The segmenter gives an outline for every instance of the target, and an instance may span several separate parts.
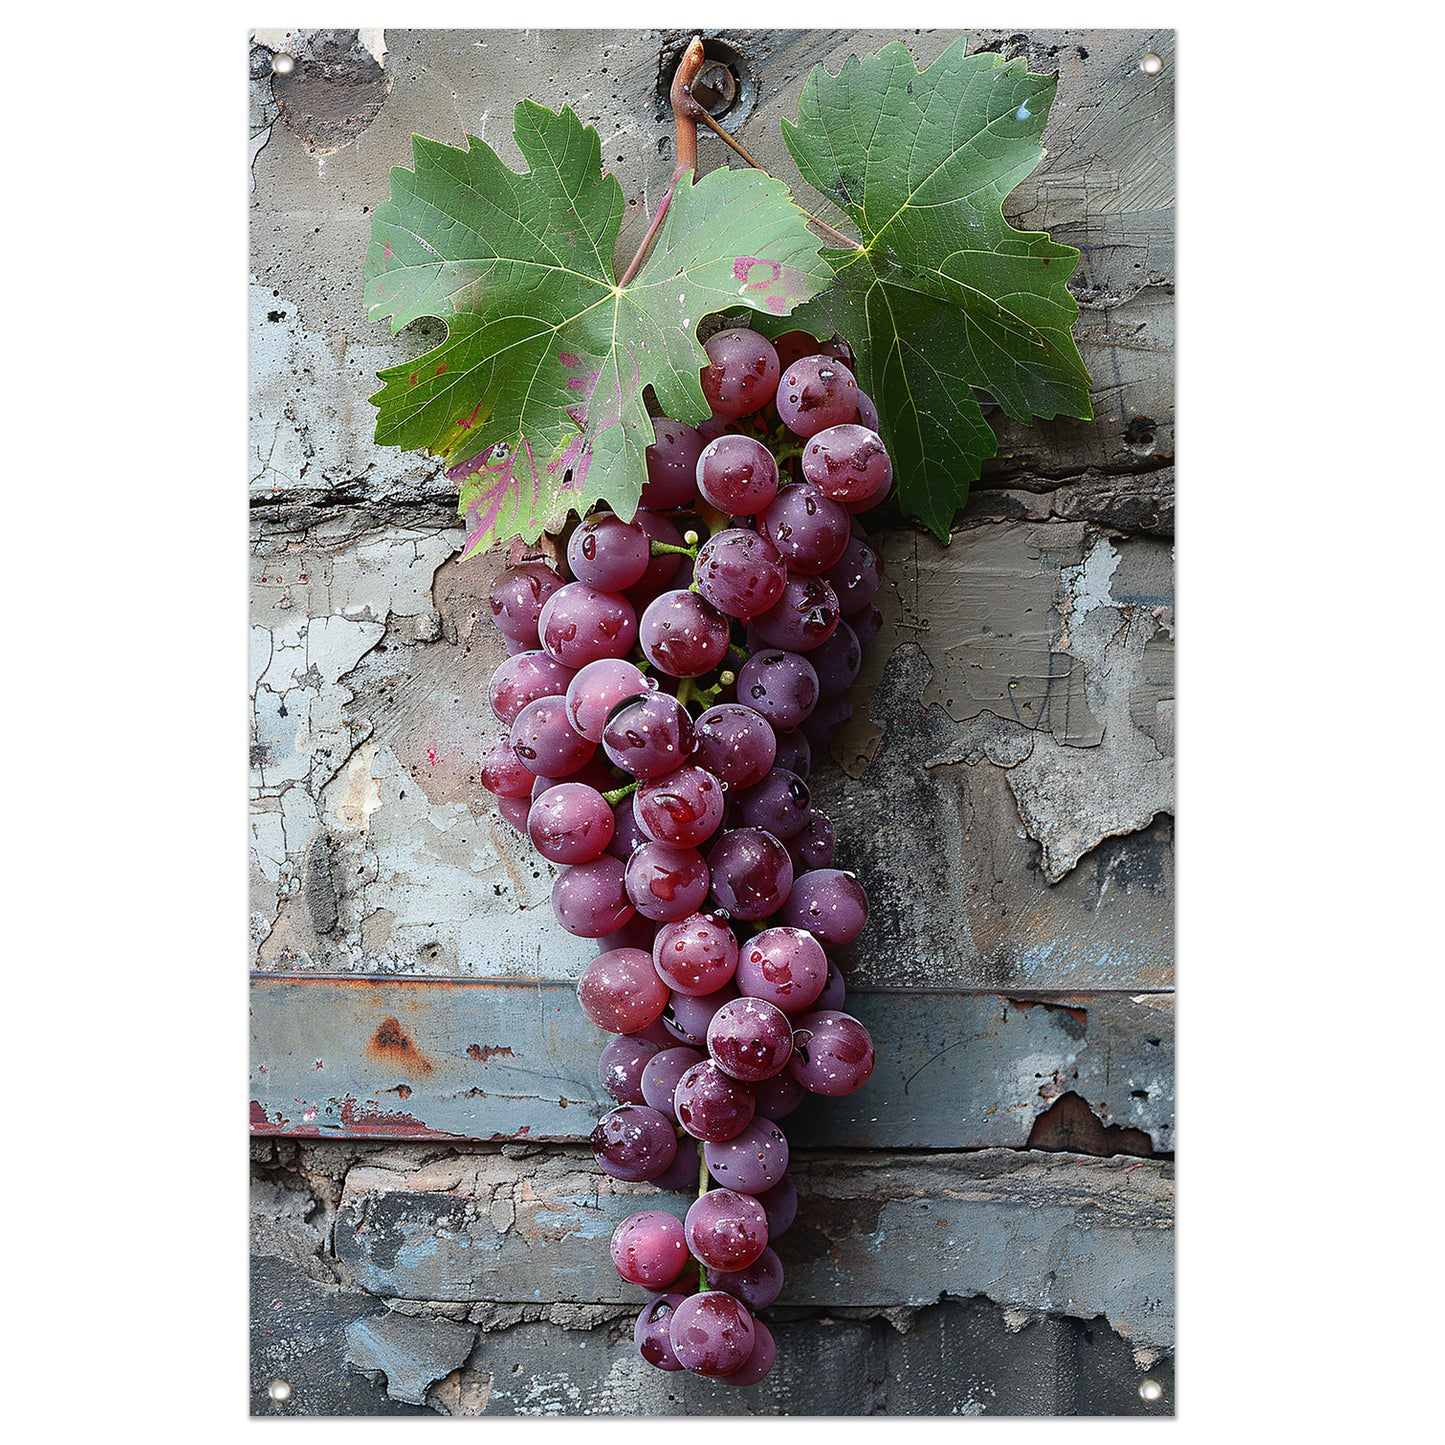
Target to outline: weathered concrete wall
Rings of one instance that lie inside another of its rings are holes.
[[[1008,1130],[930,1147],[1070,1148],[1040,1167],[1066,1175],[1084,1154],[1172,1150],[1170,1068],[1173,890],[1173,311],[1172,38],[1168,32],[979,33],[971,40],[1061,76],[1041,165],[1008,202],[1010,218],[1080,247],[1078,340],[1094,383],[1095,421],[1019,427],[994,414],[1001,445],[945,547],[911,527],[882,534],[885,627],[867,650],[851,727],[809,781],[837,827],[840,859],[866,881],[875,911],[852,953],[853,983],[881,989],[943,989],[1009,1024],[978,1029],[969,1090],[997,1088]],[[445,979],[575,979],[593,950],[556,927],[546,903],[552,874],[497,817],[476,773],[494,731],[484,687],[501,653],[483,610],[496,559],[459,560],[454,494],[433,462],[372,444],[374,373],[427,344],[419,325],[397,339],[367,321],[360,279],[372,208],[388,195],[387,168],[408,162],[413,131],[456,144],[476,133],[519,166],[509,115],[519,96],[574,108],[598,129],[629,206],[619,250],[631,250],[672,169],[661,83],[674,32],[266,32],[252,50],[253,948],[256,971]],[[578,1359],[557,1378],[532,1370],[561,1325],[535,1318],[512,1329],[525,1387],[496,1370],[495,1341],[421,1385],[386,1392],[364,1373],[389,1351],[399,1376],[418,1349],[354,1322],[377,1313],[377,1298],[347,1278],[330,1228],[303,1261],[276,1242],[340,1206],[317,1181],[373,1145],[331,1142],[257,1203],[261,1256],[296,1276],[275,1298],[292,1362],[323,1337],[331,1360],[369,1361],[286,1408],[304,1413],[577,1411],[640,1398],[610,1323],[567,1318]],[[907,1361],[939,1385],[817,1395],[870,1409],[1050,1412],[1047,1402],[1158,1410],[1139,1401],[1129,1347],[1104,1327],[1097,1358],[1126,1361],[1107,1389],[1055,1381],[1048,1393],[1009,1392],[1007,1362],[1043,1330],[1101,1328],[1056,1295],[1038,1325],[1007,1335],[993,1305],[924,1308],[905,1334],[866,1318],[849,1322],[851,1346],[889,1375]],[[366,1060],[367,1030],[336,1046],[351,1072],[301,1081],[311,1037],[283,1040],[279,1009],[258,1008],[258,1061],[293,1070],[261,1098],[261,1122],[345,1133],[342,1110],[408,1113],[440,1131],[500,1139],[522,1127],[466,1091],[498,1092],[462,1053],[425,1086]],[[744,72],[743,105],[726,122],[765,164],[795,179],[778,130],[808,68],[903,37],[921,63],[944,49],[952,32],[728,32]],[[1072,1051],[1007,1001],[1059,996],[1088,1009],[1088,1048]],[[949,1330],[966,1332],[990,1361],[999,1395],[969,1391],[936,1351]],[[568,1061],[578,1078],[527,1121],[540,1137],[578,1137],[556,1097],[597,1109],[588,1056]],[[786,1350],[842,1382],[849,1359],[801,1319]],[[1128,1033],[1139,1061],[1120,1090],[1109,1020],[1130,1012],[1158,1022]],[[846,1111],[822,1127],[818,1142],[879,1147]],[[445,1051],[456,1015],[427,1005],[427,1044]],[[270,77],[270,50],[283,45],[304,62],[284,84]],[[803,1372],[775,1398],[806,1414]],[[942,1164],[888,1155],[899,1178]],[[1147,49],[1166,59],[1159,77],[1137,69]],[[721,147],[703,136],[703,167],[721,163]],[[438,1365],[462,1348],[437,1336]]]

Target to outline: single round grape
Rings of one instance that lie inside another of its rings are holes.
[[[672,678],[697,677],[718,667],[726,654],[730,642],[727,619],[698,594],[684,588],[663,593],[647,606],[638,625],[638,640],[644,654],[653,665]]]
[[[637,640],[637,618],[631,602],[620,594],[603,591],[582,582],[571,582],[556,591],[543,606],[539,621],[539,634],[543,648],[565,666],[577,670],[600,657],[624,657]]]
[[[876,405],[869,396],[860,389],[856,394],[859,423],[877,433],[880,428],[880,419]]]
[[[496,741],[489,750],[481,766],[480,779],[483,788],[501,798],[526,801],[530,805],[532,789],[536,776],[517,755],[508,736]]]
[[[857,414],[857,383],[852,371],[838,359],[823,354],[802,358],[783,369],[776,395],[778,413],[784,424],[798,436],[807,438],[824,429],[855,421]]]
[[[790,484],[780,490],[772,503],[758,519],[758,534],[771,541],[789,570],[806,574],[824,573],[842,558],[851,536],[849,513],[810,482]],[[751,616],[766,609],[759,608]]]
[[[705,445],[720,436],[734,433],[734,426],[733,421],[711,414],[704,421],[698,424],[696,430]]]
[[[611,1257],[620,1276],[626,1281],[649,1290],[662,1290],[675,1281],[690,1260],[683,1222],[664,1210],[642,1210],[623,1220],[615,1229],[610,1244]]]
[[[783,844],[770,833],[756,827],[742,827],[724,832],[708,854],[713,894],[719,904],[729,915],[751,921],[766,917],[783,906],[793,885],[792,862]]]
[[[651,1025],[626,1037],[655,1044],[661,1050],[676,1046],[676,1041],[666,1028],[662,1018]],[[617,946],[636,946],[620,944]]]
[[[752,1124],[731,1140],[720,1142],[705,1142],[703,1146],[705,1163],[711,1175],[719,1184],[745,1194],[757,1196],[772,1188],[786,1174],[789,1155],[787,1140],[777,1125],[768,1120],[755,1118]]]
[[[536,699],[521,709],[511,725],[510,740],[515,753],[534,774],[563,780],[578,771],[595,755],[595,745],[576,732],[567,720],[564,697],[550,696]]]
[[[553,884],[551,895],[553,911],[562,927],[577,937],[596,938],[620,929],[636,912],[625,888],[625,868],[620,860],[605,854],[599,858],[563,869]]]
[[[565,782],[582,784],[600,793],[610,792],[617,786],[604,761],[594,754],[581,768],[565,777],[550,777],[540,774],[534,776],[530,800],[535,803],[545,792]]]
[[[836,697],[846,692],[856,678],[861,667],[862,649],[853,630],[846,620],[841,620],[832,636],[808,654],[808,660],[814,667],[818,681],[820,698],[826,699]]]
[[[622,593],[640,581],[651,560],[650,540],[641,526],[623,521],[612,513],[604,512],[589,517],[575,528],[567,544],[568,564],[575,580],[608,593]]]
[[[739,956],[739,947],[735,936],[722,920],[708,915],[696,913],[685,918],[664,924],[657,929],[653,944],[653,962],[657,973],[673,992],[698,997],[716,992],[733,979]]]
[[[743,1269],[756,1260],[768,1243],[766,1211],[753,1197],[727,1188],[716,1188],[701,1194],[687,1211],[684,1228],[686,1242],[693,1255],[706,1266],[719,1269]]]
[[[689,848],[698,847],[716,832],[722,821],[725,804],[724,791],[718,779],[706,769],[690,762],[672,773],[640,783],[633,797],[635,815],[641,829],[649,839]]]
[[[832,337],[822,340],[816,350],[816,354],[832,357],[840,361],[856,374],[857,368],[853,350],[848,343],[835,333]]]
[[[866,893],[853,875],[837,869],[823,867],[797,876],[782,911],[781,922],[791,926],[806,929],[827,946],[841,946],[856,940],[867,922],[868,910]]]
[[[538,647],[538,620],[543,606],[550,596],[564,585],[561,576],[553,569],[540,562],[528,562],[505,570],[490,590],[489,601],[496,626],[506,639],[524,643],[529,649]]]
[[[622,1105],[603,1116],[588,1138],[595,1160],[607,1174],[627,1182],[640,1182],[652,1179],[666,1170],[674,1161],[677,1151],[677,1138],[672,1124],[664,1115],[646,1106]]]
[[[640,1356],[654,1367],[671,1372],[681,1371],[683,1367],[673,1351],[669,1332],[673,1311],[689,1297],[684,1292],[670,1292],[658,1296],[643,1307],[634,1326],[634,1344]]]
[[[811,745],[806,737],[795,729],[778,731],[777,736],[777,747],[774,766],[785,769],[806,780],[810,774],[811,764]]]
[[[761,781],[772,767],[776,752],[776,735],[770,722],[756,709],[736,703],[714,705],[699,715],[694,724],[696,747],[695,760],[732,790],[745,789]]]
[[[583,784],[565,782],[549,789],[533,802],[528,817],[528,833],[536,850],[550,861],[562,864],[580,864],[600,856],[610,843],[614,829],[613,809],[598,791]]]
[[[875,430],[851,422],[845,425],[832,426],[813,435],[804,447],[801,464],[804,477],[828,497],[851,508],[866,509],[886,496],[892,481],[892,464],[881,438]]]
[[[738,801],[743,825],[765,830],[784,844],[806,825],[811,806],[811,792],[804,781],[786,770],[774,768],[760,784],[740,795]]]
[[[774,605],[782,595],[786,583],[787,569],[780,551],[767,536],[747,528],[733,527],[718,532],[708,539],[699,550],[694,569],[694,580],[700,595],[727,617],[748,620]]]
[[[687,710],[672,695],[657,691],[618,704],[604,724],[602,742],[603,751],[613,763],[638,779],[649,779],[675,771],[689,758],[694,746],[694,731]]]
[[[762,1320],[754,1320],[755,1338],[753,1348],[746,1361],[737,1369],[723,1377],[724,1382],[732,1386],[746,1387],[758,1384],[771,1372],[776,1360],[776,1343],[770,1328]]]
[[[709,995],[695,996],[674,992],[664,1012],[663,1022],[671,1037],[692,1046],[705,1046],[707,1029],[714,1015],[723,1004],[740,997],[736,988],[731,981]]]
[[[845,618],[862,610],[872,603],[881,585],[883,574],[881,559],[867,541],[852,535],[839,561],[824,574],[838,597],[840,608]]]
[[[830,1097],[845,1096],[860,1089],[871,1075],[875,1063],[873,1044],[867,1030],[856,1018],[841,1012],[818,1010],[802,1016],[797,1023],[795,1052],[788,1066],[793,1078],[811,1092]]]
[[[815,1003],[815,1010],[841,1011],[846,995],[846,986],[844,978],[836,963],[830,960],[827,980],[824,988]]]
[[[699,381],[715,416],[732,419],[750,415],[772,399],[777,388],[780,372],[779,358],[771,342],[752,329],[740,328],[714,334],[704,345],[710,363],[701,370]]]
[[[565,708],[570,723],[579,734],[594,743],[600,743],[605,722],[614,708],[626,698],[644,696],[656,686],[634,664],[624,659],[608,657],[586,664],[567,682]]]
[[[698,1185],[699,1171],[699,1162],[696,1150],[680,1145],[671,1167],[647,1181],[657,1189],[669,1192],[695,1196]]]
[[[626,862],[640,845],[650,840],[640,827],[637,821],[631,797],[625,797],[613,808],[614,832],[606,852]]]
[[[506,822],[524,835],[527,831],[527,819],[531,804],[529,799],[504,796],[499,795],[496,799],[498,811]]]
[[[656,922],[675,921],[696,912],[708,894],[710,879],[709,866],[697,850],[649,840],[635,849],[625,864],[625,885],[627,894],[638,913]]]
[[[669,990],[654,969],[650,952],[635,948],[618,948],[602,954],[589,963],[578,982],[577,992],[582,1011],[592,1023],[612,1034],[629,1034],[645,1028],[660,1018],[669,1000]]]
[[[782,598],[771,609],[752,620],[750,626],[764,646],[805,653],[820,645],[834,633],[841,615],[837,597],[830,585],[823,578],[790,573]]]
[[[786,1066],[792,1051],[792,1024],[781,1010],[765,1000],[744,996],[720,1007],[708,1027],[707,1044],[709,1053],[722,1071],[746,1084],[773,1077]]]
[[[661,553],[652,557],[642,579],[625,594],[639,612],[653,597],[673,583],[685,558],[676,553]],[[638,509],[633,522],[644,530],[650,542],[657,542],[674,547],[682,547],[682,535],[673,522],[653,511]]]
[[[689,1297],[673,1310],[669,1332],[674,1355],[686,1370],[709,1377],[722,1377],[741,1367],[751,1356],[756,1339],[754,1323],[745,1306],[726,1292],[708,1290]]]
[[[751,1086],[754,1097],[755,1116],[777,1121],[782,1119],[795,1110],[806,1096],[806,1091],[786,1071]]]
[[[753,708],[765,717],[775,730],[784,731],[798,727],[814,708],[820,695],[818,675],[809,658],[777,648],[767,648],[750,657],[737,673],[739,696],[746,706]]]
[[[851,614],[848,619],[861,647],[865,647],[877,634],[881,628],[883,619],[881,610],[875,603]]]
[[[801,330],[791,330],[773,338],[773,344],[780,363],[780,377],[781,372],[803,357],[820,354],[818,339],[809,333]]]
[[[795,877],[805,871],[827,867],[834,861],[836,843],[834,831],[827,815],[815,808],[810,810],[807,821],[802,830],[787,841],[786,845],[794,863]]]
[[[783,1268],[778,1256],[771,1246],[767,1246],[753,1263],[743,1269],[734,1271],[707,1269],[706,1278],[710,1288],[721,1290],[738,1299],[752,1310],[759,1311],[770,1307],[781,1293],[784,1277]],[[755,1328],[761,1328],[761,1322],[755,1321]]]
[[[813,713],[799,727],[815,745],[825,744],[842,724],[851,718],[854,707],[850,698],[842,694],[834,694],[821,698]]]
[[[698,499],[696,484],[696,466],[704,441],[692,427],[668,418],[653,418],[655,442],[646,448],[645,455],[648,480],[643,486],[640,500],[643,508],[665,510],[696,505]]]
[[[706,1056],[694,1046],[674,1046],[661,1049],[644,1067],[641,1082],[645,1104],[672,1119],[676,1118],[674,1103],[676,1087],[683,1076],[699,1063],[706,1061]]]
[[[705,501],[727,516],[747,517],[761,512],[769,506],[777,494],[779,482],[776,460],[763,442],[751,437],[726,434],[708,443],[701,452],[696,471],[697,487]]]
[[[673,1106],[677,1120],[687,1133],[701,1140],[723,1141],[735,1136],[753,1120],[755,1104],[751,1088],[723,1072],[709,1059],[691,1067],[679,1080],[674,1091]]]
[[[499,665],[489,686],[489,702],[495,716],[509,727],[523,707],[539,698],[565,694],[575,674],[543,650],[531,649],[512,655]]]
[[[612,1038],[603,1050],[599,1059],[598,1074],[599,1083],[618,1103],[641,1104],[645,1102],[641,1085],[642,1074],[646,1064],[661,1048],[660,1044],[637,1035],[625,1035]]]
[[[745,996],[765,1001],[786,1014],[806,1013],[826,985],[829,962],[821,944],[806,930],[780,926],[762,930],[741,948],[736,973],[737,986]]]

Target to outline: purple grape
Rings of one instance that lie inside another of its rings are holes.
[[[826,814],[815,808],[809,811],[808,818],[802,830],[785,842],[794,864],[795,877],[805,871],[822,868],[832,863],[835,855],[835,835],[830,821]]]
[[[509,738],[500,738],[492,746],[481,765],[480,780],[483,787],[498,797],[530,803],[532,790],[536,776],[517,755]],[[526,814],[524,809],[522,817],[524,827]]]
[[[771,1246],[767,1246],[753,1263],[743,1269],[734,1271],[707,1269],[706,1278],[710,1288],[721,1290],[739,1300],[755,1312],[772,1306],[780,1294],[784,1280],[783,1268],[778,1256]],[[761,1328],[761,1323],[755,1320],[755,1328]]]
[[[634,1344],[642,1358],[654,1367],[671,1372],[681,1371],[683,1367],[673,1351],[669,1331],[673,1312],[689,1297],[684,1293],[674,1292],[658,1296],[641,1309],[634,1327]]]
[[[654,967],[661,978],[674,992],[696,997],[714,993],[731,981],[737,966],[739,950],[736,938],[723,921],[703,914],[694,914],[686,918],[666,924],[657,929],[653,944]]]
[[[606,757],[637,779],[649,779],[676,771],[689,758],[694,746],[694,734],[691,720],[685,708],[670,694],[654,692],[634,700],[618,704],[604,726],[602,744]]]
[[[755,1111],[755,1101],[750,1087],[724,1073],[710,1060],[704,1060],[687,1071],[677,1083],[673,1098],[674,1113],[682,1128],[695,1138],[720,1142],[735,1136],[752,1121]]]
[[[668,1169],[647,1181],[658,1189],[676,1193],[695,1195],[699,1178],[699,1157],[694,1149],[680,1145],[673,1163]]]
[[[765,510],[777,494],[779,481],[776,460],[764,444],[755,438],[728,434],[709,442],[701,452],[696,471],[698,489],[704,499],[719,511],[729,516],[744,517],[755,515]]]
[[[875,432],[879,431],[880,420],[878,411],[876,406],[869,396],[860,390],[856,393],[859,423]]]
[[[840,561],[850,540],[850,520],[848,512],[810,482],[788,485],[779,491],[774,501],[758,519],[758,533],[772,543],[790,570],[807,574],[823,573]],[[753,616],[766,609],[758,608]]]
[[[494,715],[509,727],[523,707],[539,698],[565,694],[575,674],[544,651],[535,649],[521,652],[511,656],[498,666],[489,687],[489,701]]]
[[[575,773],[591,760],[596,750],[595,745],[576,732],[567,720],[564,697],[550,696],[536,699],[521,709],[511,726],[510,741],[516,754],[532,773],[552,779],[564,779]]]
[[[806,1096],[806,1091],[785,1071],[751,1086],[753,1091],[755,1116],[777,1121],[792,1113]]]
[[[863,888],[852,874],[833,868],[813,869],[796,877],[782,911],[782,923],[807,930],[827,946],[842,946],[855,940],[865,927],[868,914],[867,898]]]
[[[696,764],[686,764],[675,772],[640,783],[633,797],[634,811],[639,827],[648,838],[682,847],[698,847],[716,832],[722,821],[725,803],[722,785],[710,771]]]
[[[775,730],[784,731],[798,727],[814,708],[820,695],[818,675],[810,660],[796,653],[770,647],[751,656],[736,675],[740,700],[765,717]]]
[[[840,617],[837,595],[823,578],[790,573],[782,598],[771,609],[752,620],[750,626],[763,646],[805,653],[822,644],[834,633]]]
[[[809,333],[799,330],[793,330],[773,338],[773,344],[779,359],[781,372],[803,357],[819,354],[819,340]]]
[[[764,1208],[768,1218],[770,1240],[777,1240],[791,1227],[795,1220],[798,1208],[798,1194],[796,1186],[790,1175],[785,1173],[777,1183],[756,1196]]]
[[[677,1151],[677,1139],[673,1126],[664,1115],[646,1106],[622,1105],[603,1116],[588,1138],[595,1159],[607,1174],[627,1182],[640,1182],[651,1179],[664,1172],[674,1161]]]
[[[676,553],[662,553],[651,557],[650,563],[641,580],[626,592],[628,598],[639,611],[658,593],[673,583],[685,558]],[[671,521],[655,512],[638,509],[633,522],[647,534],[649,541],[676,547],[682,546],[682,535]]]
[[[851,718],[853,711],[852,700],[845,695],[833,694],[822,698],[812,714],[799,727],[815,745],[823,745],[829,740],[839,727]]]
[[[841,1011],[846,995],[846,986],[844,978],[836,963],[830,960],[827,980],[823,989],[815,1003],[815,1010]]]
[[[544,793],[564,782],[581,784],[603,794],[611,791],[617,786],[605,763],[594,754],[578,771],[563,777],[550,777],[540,774],[534,775],[530,801],[535,803]]]
[[[740,996],[735,986],[730,982],[706,996],[695,996],[674,992],[664,1012],[663,1023],[672,1037],[684,1043],[695,1046],[705,1045],[707,1030],[713,1016],[722,1005]]]
[[[723,1377],[744,1365],[752,1354],[756,1338],[754,1323],[748,1311],[738,1300],[724,1292],[709,1290],[689,1297],[673,1311],[668,1333],[675,1356],[686,1370],[709,1377]]]
[[[792,1024],[780,1009],[765,1000],[744,996],[722,1006],[713,1017],[707,1032],[707,1050],[723,1072],[745,1083],[757,1082],[772,1077],[786,1067],[792,1051]]]
[[[799,437],[807,438],[824,429],[854,421],[857,415],[857,382],[851,370],[835,357],[821,354],[802,358],[783,369],[775,397],[780,420]]]
[[[778,731],[777,736],[777,747],[774,766],[785,769],[806,780],[811,770],[811,746],[805,735],[795,729]]]
[[[696,1047],[674,1045],[661,1050],[644,1066],[641,1083],[645,1104],[671,1119],[676,1117],[674,1105],[675,1091],[681,1078],[698,1064],[706,1061],[706,1056]]]
[[[641,504],[644,508],[665,510],[696,505],[698,498],[696,487],[696,466],[704,441],[692,427],[667,418],[654,418],[653,423],[655,442],[646,448],[645,456],[648,480],[642,488]]]
[[[773,927],[760,931],[740,951],[735,980],[743,995],[765,1001],[786,1014],[798,1014],[808,1010],[822,992],[827,980],[829,961],[820,943],[806,930],[786,927]]]
[[[815,669],[821,698],[835,697],[845,692],[857,677],[862,662],[862,649],[853,630],[846,620],[841,620],[832,637],[808,654],[808,660]]]
[[[693,1255],[706,1266],[726,1270],[744,1269],[756,1260],[768,1244],[767,1218],[764,1208],[752,1197],[727,1188],[716,1188],[700,1195],[688,1210],[684,1224],[685,1240]]]
[[[704,344],[710,363],[701,370],[700,379],[704,394],[716,417],[736,419],[755,412],[772,399],[777,388],[780,372],[779,358],[772,344],[755,330],[741,328],[717,333]]]
[[[604,512],[589,517],[575,528],[567,545],[568,564],[575,580],[608,593],[621,593],[640,582],[651,560],[650,539],[639,525],[625,522],[613,514]]]
[[[863,610],[872,602],[881,584],[883,575],[882,562],[875,550],[864,540],[855,535],[850,538],[842,556],[824,575],[834,589],[845,618]]]
[[[543,605],[553,593],[562,587],[563,580],[556,571],[540,562],[529,562],[507,569],[489,591],[489,601],[496,626],[507,640],[524,643],[527,648],[536,648],[538,644],[538,621]]]
[[[645,1102],[641,1086],[642,1073],[646,1064],[661,1048],[660,1044],[636,1035],[625,1035],[612,1038],[603,1050],[599,1059],[598,1072],[599,1083],[618,1103],[641,1104]]]
[[[584,863],[601,855],[611,842],[615,826],[612,808],[595,788],[578,783],[564,782],[549,789],[533,802],[528,817],[528,833],[536,850],[550,861],[562,864]]]
[[[760,1320],[754,1320],[755,1338],[753,1348],[747,1360],[737,1369],[723,1377],[725,1383],[735,1386],[746,1387],[758,1384],[771,1372],[776,1360],[776,1342],[769,1327]]]
[[[892,466],[886,448],[876,431],[857,424],[836,425],[813,435],[804,448],[801,465],[804,476],[826,496],[850,509],[864,510],[885,497],[892,481]]]
[[[543,648],[565,666],[577,670],[600,657],[624,657],[637,640],[637,618],[631,602],[620,594],[603,591],[582,582],[571,582],[556,591],[543,606],[539,621],[539,633]]]
[[[656,922],[675,921],[696,912],[707,896],[710,880],[709,867],[697,850],[649,840],[634,850],[625,865],[625,885],[627,894],[638,913]]]
[[[730,618],[750,619],[774,605],[782,595],[786,582],[787,570],[780,551],[766,536],[747,528],[730,528],[714,534],[699,550],[694,569],[694,579],[700,596]]]
[[[614,708],[626,698],[644,696],[656,686],[634,664],[624,659],[608,657],[589,663],[572,676],[566,687],[565,711],[574,730],[593,743],[600,743],[605,722]]]
[[[638,640],[645,656],[659,670],[671,677],[696,677],[719,667],[730,643],[727,619],[698,594],[685,589],[664,592],[647,606],[638,625]]]
[[[519,832],[525,834],[527,830],[527,819],[530,809],[530,800],[499,795],[496,800],[499,815]]]
[[[719,904],[729,915],[751,921],[766,917],[783,906],[793,885],[792,862],[784,845],[770,833],[755,827],[743,827],[725,832],[708,854],[713,894]]]
[[[627,1037],[656,1044],[660,1050],[676,1046],[676,1041],[666,1028],[662,1018],[647,1027],[637,1031]],[[621,944],[617,946],[636,946],[628,944]]]
[[[591,1022],[610,1033],[624,1035],[646,1028],[660,1018],[669,1000],[669,990],[654,969],[650,953],[641,949],[624,947],[605,952],[591,961],[579,979],[577,991],[582,1011]]]
[[[627,797],[621,800],[613,809],[614,821],[614,834],[606,852],[626,862],[636,848],[649,839],[638,825],[631,798]]]
[[[623,1220],[614,1231],[610,1247],[611,1257],[620,1276],[626,1281],[649,1290],[662,1290],[675,1281],[689,1261],[684,1225],[678,1218],[664,1210],[642,1210]]]
[[[736,703],[727,703],[710,707],[698,717],[694,725],[696,740],[696,761],[731,789],[745,789],[761,781],[772,767],[777,745],[773,726],[754,708]]]
[[[810,790],[803,780],[787,770],[774,768],[761,783],[738,797],[740,813],[744,825],[765,830],[784,844],[806,826],[811,808]]]
[[[620,860],[605,854],[599,858],[563,869],[553,884],[550,898],[554,913],[563,928],[579,937],[596,938],[620,929],[634,915],[635,907],[627,896],[624,866]]]
[[[787,1172],[789,1152],[787,1141],[781,1130],[769,1120],[755,1118],[754,1122],[731,1140],[720,1142],[705,1142],[703,1148],[706,1165],[711,1175],[719,1184],[745,1194],[760,1195],[778,1183]]]
[[[801,1016],[797,1024],[795,1053],[788,1067],[793,1078],[811,1092],[830,1097],[838,1097],[853,1093],[866,1083],[874,1067],[874,1050],[869,1032],[856,1018],[841,1012],[818,1010]]]
[[[881,628],[883,620],[881,609],[877,605],[873,604],[855,613],[850,614],[848,620],[861,646],[865,647],[877,634]]]

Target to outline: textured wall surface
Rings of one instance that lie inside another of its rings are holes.
[[[498,817],[476,774],[495,729],[484,687],[502,653],[484,608],[496,559],[460,560],[454,495],[434,462],[372,444],[374,373],[426,345],[422,325],[396,338],[366,320],[360,274],[371,218],[415,132],[455,144],[474,133],[519,167],[509,114],[523,95],[595,124],[629,205],[619,249],[630,254],[674,164],[663,90],[681,32],[413,31],[257,31],[252,48],[252,851],[255,1410],[306,1415],[629,1412],[1168,1413],[1170,1389],[1173,907],[1173,40],[1169,32],[974,32],[970,48],[998,50],[1060,77],[1041,164],[1005,206],[1010,219],[1080,248],[1078,344],[1094,380],[1095,421],[1017,426],[993,414],[1001,443],[946,546],[910,527],[876,536],[886,567],[883,629],[867,650],[850,726],[809,780],[874,908],[850,961],[861,1014],[888,1044],[890,1063],[853,1103],[796,1117],[804,1202],[780,1325],[780,1369],[763,1391],[731,1392],[645,1371],[631,1356],[621,1292],[601,1268],[617,1190],[576,1147],[602,1106],[591,1068],[601,1037],[571,1009],[568,986],[594,951],[551,920],[551,872]],[[952,32],[726,32],[743,84],[727,124],[770,169],[796,180],[778,131],[810,66],[901,38],[926,63]],[[376,1047],[399,1018],[412,1053]],[[1145,1372],[1167,1386],[1157,1403],[1137,1394]],[[272,77],[275,50],[298,57],[291,76]],[[703,135],[702,166],[722,164],[722,146]],[[294,1386],[284,1405],[265,1393],[275,1376]],[[1166,61],[1156,77],[1137,66],[1150,49]]]

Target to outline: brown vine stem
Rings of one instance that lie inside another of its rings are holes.
[[[758,161],[706,111],[698,106],[698,115],[707,126],[750,166],[757,169],[771,178],[771,173]],[[861,244],[817,217],[805,212],[809,222],[836,240],[845,248],[856,250],[864,249]]]

